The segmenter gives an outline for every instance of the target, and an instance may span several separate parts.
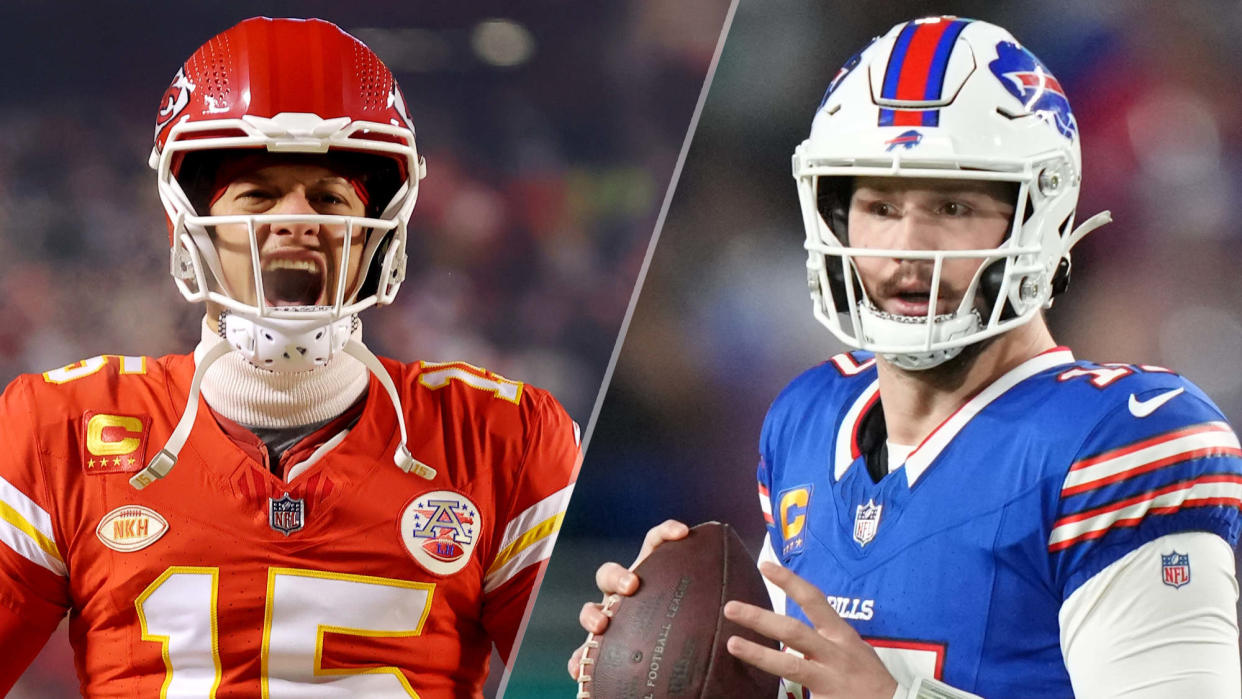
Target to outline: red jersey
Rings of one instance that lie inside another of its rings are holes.
[[[19,376],[0,398],[0,645],[0,686],[10,686],[67,610],[81,689],[87,696],[385,696],[456,697],[480,695],[493,642],[506,660],[563,515],[579,456],[576,426],[550,394],[463,363],[407,365],[383,359],[403,402],[412,456],[437,471],[431,479],[399,470],[392,462],[399,438],[394,407],[375,377],[354,427],[328,441],[287,483],[272,474],[255,450],[237,445],[203,404],[176,468],[140,492],[127,482],[167,440],[184,407],[195,362],[189,354],[159,358],[101,356],[40,375]]]

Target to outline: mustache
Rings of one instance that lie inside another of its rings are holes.
[[[894,273],[874,283],[875,292],[882,297],[891,297],[906,293],[926,293],[930,295],[934,266],[931,261],[914,260],[901,262]],[[961,299],[965,292],[965,288],[957,288],[942,276],[939,282],[938,300],[948,300]]]

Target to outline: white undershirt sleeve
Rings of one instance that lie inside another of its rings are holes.
[[[1237,616],[1238,585],[1234,574],[1234,553],[1222,537],[1209,532],[1180,532],[1152,540],[1103,569],[1071,594],[1063,603],[1059,616],[1062,651],[1077,699],[1124,697],[1128,699],[1164,699],[1169,697],[1220,698],[1234,699],[1242,695]],[[1161,556],[1175,552],[1189,555],[1189,581],[1176,587],[1164,581]]]

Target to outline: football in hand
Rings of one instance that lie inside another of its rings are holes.
[[[693,527],[685,539],[664,542],[634,570],[641,582],[634,596],[617,598],[611,607],[613,615],[607,631],[589,642],[579,697],[595,699],[743,699],[776,697],[780,680],[732,657],[726,649],[726,640],[735,634],[776,649],[779,645],[724,618],[722,609],[726,601],[737,600],[771,609],[766,589],[754,561],[734,529],[725,523],[709,522]]]

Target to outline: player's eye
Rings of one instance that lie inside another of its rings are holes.
[[[320,203],[331,205],[338,205],[345,204],[346,200],[342,197],[330,192],[324,192],[314,195],[314,200]]]
[[[873,201],[868,203],[866,208],[867,212],[875,216],[882,217],[889,217],[897,215],[898,211],[896,207],[887,202],[881,201]]]
[[[245,187],[236,195],[236,199],[250,201],[261,201],[271,199],[274,195],[270,190],[260,187]]]
[[[939,208],[939,213],[951,217],[962,217],[967,216],[973,212],[973,209],[965,203],[960,201],[951,200],[943,203]]]

